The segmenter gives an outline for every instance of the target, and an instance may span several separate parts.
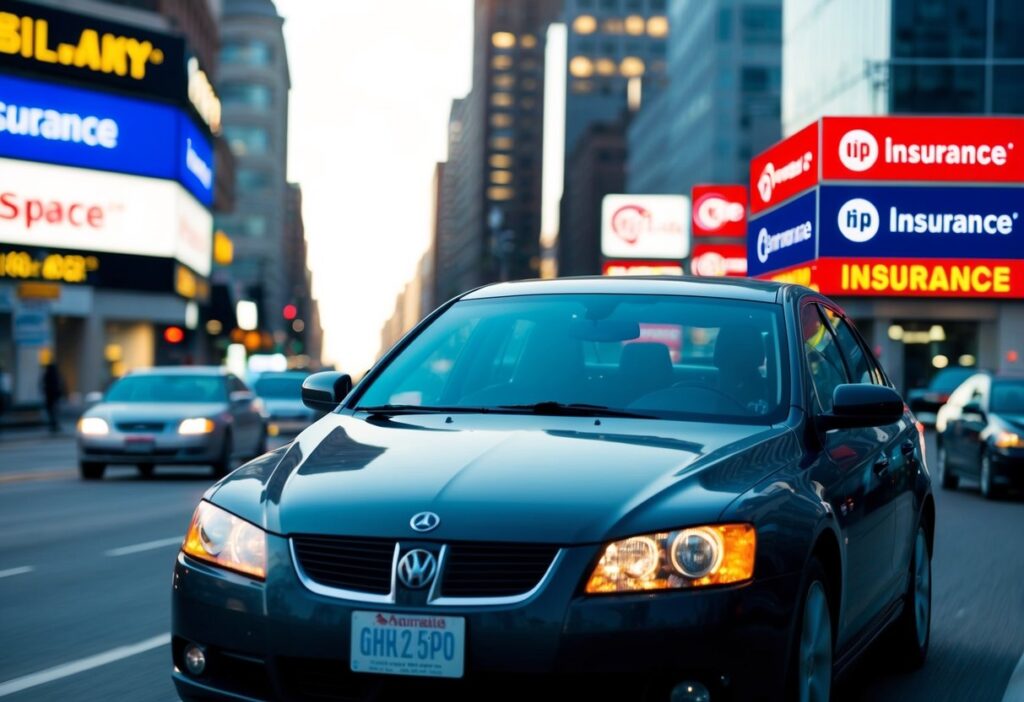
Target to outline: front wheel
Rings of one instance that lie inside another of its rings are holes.
[[[944,446],[940,445],[938,449],[937,461],[941,487],[948,490],[952,490],[957,488],[959,484],[959,477],[952,472],[948,463],[948,455]]]
[[[824,570],[818,560],[813,560],[810,565],[807,587],[803,594],[793,662],[790,667],[792,697],[802,702],[829,702],[833,670],[833,629],[827,583]]]
[[[931,594],[931,555],[927,537],[923,526],[919,526],[915,537],[907,590],[905,595],[903,612],[893,626],[890,637],[890,645],[892,656],[901,667],[910,670],[920,668],[926,659],[930,638]]]
[[[105,469],[105,464],[93,462],[84,462],[84,461],[79,464],[80,477],[84,480],[98,480],[102,479]]]

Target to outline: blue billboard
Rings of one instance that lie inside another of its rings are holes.
[[[815,259],[817,254],[816,210],[818,194],[813,190],[750,221],[747,236],[747,251],[748,275],[753,276],[785,268]]]
[[[820,234],[819,255],[823,257],[866,258],[1024,259],[1024,187],[870,186],[840,186],[822,185],[820,189]]]
[[[0,75],[0,157],[5,157],[154,177],[180,181],[201,203],[210,206],[213,199],[213,153],[209,138],[181,111],[172,107],[61,85]]]

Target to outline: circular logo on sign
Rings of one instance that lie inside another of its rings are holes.
[[[851,242],[858,243],[867,242],[875,236],[879,229],[880,219],[876,207],[870,202],[862,198],[855,198],[848,201],[840,208],[837,219],[837,225],[842,235]]]
[[[732,202],[717,193],[710,193],[698,199],[694,206],[694,218],[699,227],[708,231],[716,231],[728,223],[742,221],[745,215],[745,207],[742,203]]]
[[[770,202],[773,190],[773,182],[774,166],[770,161],[764,168],[758,180],[757,186],[757,190],[763,202],[767,203]]]
[[[759,232],[757,242],[757,254],[758,258],[761,263],[766,263],[769,255],[769,248],[770,238],[767,229],[762,227]]]
[[[841,139],[839,145],[839,158],[843,165],[850,171],[861,172],[871,168],[876,162],[878,155],[878,143],[872,134],[862,129],[855,129],[847,132]]]

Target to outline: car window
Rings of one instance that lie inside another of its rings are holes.
[[[774,304],[661,295],[580,295],[560,294],[459,301],[412,340],[366,388],[357,405],[364,407],[397,404],[507,410],[511,407],[547,402],[595,405],[663,418],[728,419],[759,422],[784,410],[787,364],[782,363],[781,307]]]
[[[847,321],[828,308],[822,308],[834,331],[840,349],[846,361],[852,381],[858,383],[883,384],[876,375],[874,367],[870,362],[864,349]]]
[[[801,313],[801,325],[804,349],[809,371],[820,409],[829,412],[832,408],[834,388],[848,381],[845,366],[834,335],[816,305],[808,304],[803,307]]]
[[[991,390],[991,400],[990,405],[991,411],[1008,414],[1024,414],[1024,380],[1005,381],[1001,380],[993,383]]]
[[[282,399],[299,399],[301,395],[301,389],[305,376],[297,375],[282,375],[278,376],[261,376],[255,382],[253,388],[256,394],[263,398]]]
[[[224,402],[227,398],[225,379],[221,376],[207,375],[169,375],[148,374],[123,377],[112,385],[105,398],[107,402],[145,402],[159,403],[168,402],[193,403]]]

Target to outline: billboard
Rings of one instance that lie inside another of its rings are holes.
[[[750,172],[750,209],[752,214],[772,207],[818,184],[818,142],[819,134],[818,123],[816,122],[752,158]]]
[[[738,277],[747,276],[747,268],[746,247],[742,244],[696,244],[692,253],[689,267],[692,275],[704,277],[720,277],[725,276]]]
[[[0,70],[42,73],[65,80],[91,82],[126,91],[169,99],[181,104],[188,104],[188,80],[184,40],[178,37],[43,6],[10,0],[5,0],[0,15]]]
[[[687,257],[690,250],[690,201],[686,195],[642,195],[608,194],[602,200],[602,221],[601,244],[602,254],[607,258],[680,259]]]
[[[825,117],[822,121],[822,180],[981,182],[1024,182],[1024,157],[1014,145],[1024,144],[1024,120],[1017,118],[983,117]]]
[[[725,237],[745,237],[747,227],[746,215],[747,203],[747,188],[743,185],[695,185],[691,191],[691,201],[693,205],[692,229],[694,237],[720,236]]]
[[[811,191],[751,221],[748,228],[747,243],[748,274],[752,276],[813,260],[817,254],[816,218],[817,214],[817,192]]]
[[[53,248],[0,244],[0,281],[60,283],[67,285],[87,285],[92,287],[163,292],[175,290],[175,276],[177,263],[173,259],[102,252],[87,252]]]
[[[0,156],[178,180],[204,204],[211,205],[213,197],[213,153],[210,141],[182,111],[169,106],[38,81],[0,75]]]
[[[839,186],[825,185],[820,188],[820,234],[819,255],[823,257],[861,257],[991,259],[1024,258],[1024,187],[898,186]]]
[[[120,253],[176,259],[204,276],[210,273],[213,228],[212,215],[179,185],[171,181],[4,159],[0,160],[0,242],[28,247],[50,247],[75,251]]]
[[[610,276],[636,276],[669,275],[679,276],[684,274],[682,265],[660,261],[633,261],[606,261],[603,265],[603,275]]]

